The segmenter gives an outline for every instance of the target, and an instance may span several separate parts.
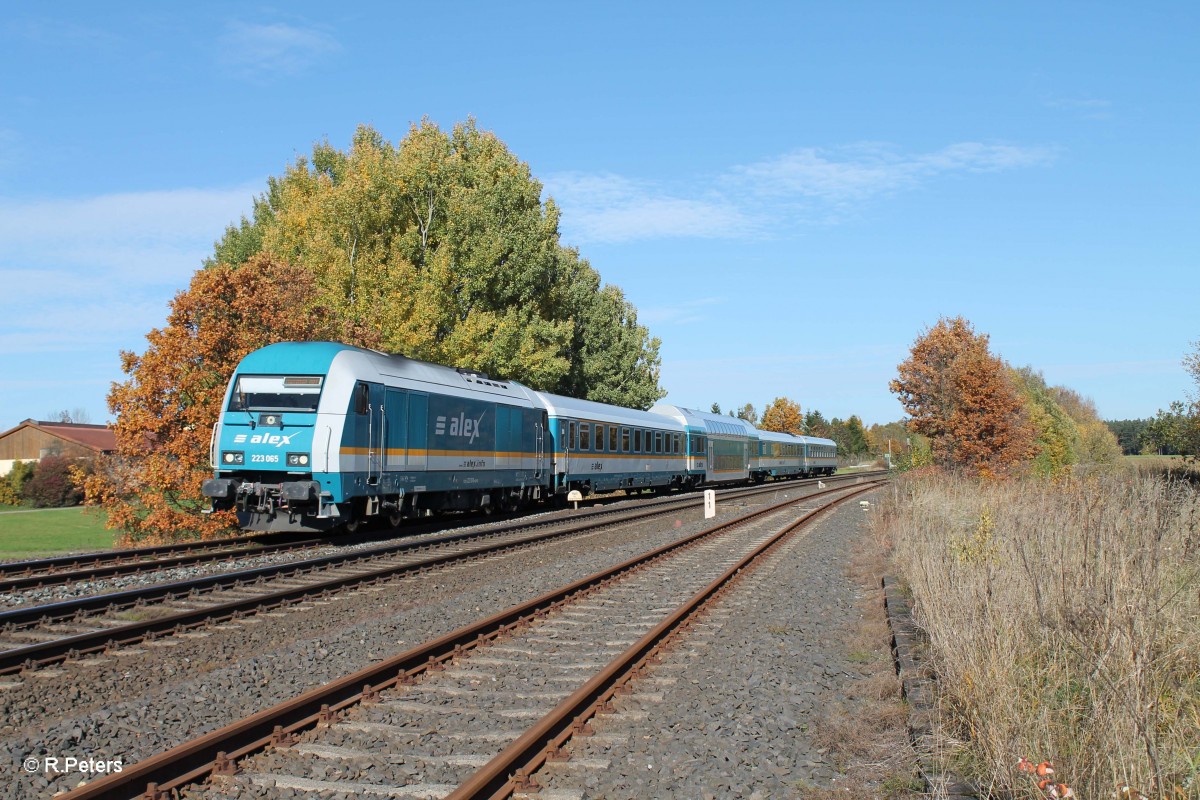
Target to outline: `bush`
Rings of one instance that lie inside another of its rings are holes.
[[[64,457],[51,455],[40,460],[34,468],[32,476],[25,480],[21,493],[22,500],[38,508],[57,507],[76,505],[82,500],[82,494],[77,488],[70,472],[73,461]]]
[[[16,461],[8,474],[0,478],[0,505],[8,505],[15,506],[22,504],[22,491],[25,483],[34,471],[35,462],[26,462]]]

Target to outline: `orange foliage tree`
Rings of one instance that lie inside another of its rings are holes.
[[[799,434],[803,433],[803,418],[799,404],[785,397],[777,397],[763,412],[759,427],[764,430],[784,433]]]
[[[911,430],[930,438],[935,463],[986,477],[1011,472],[1034,454],[1034,431],[1027,421],[1022,397],[1012,384],[1002,361],[988,352],[988,335],[975,333],[970,323],[962,317],[951,319],[942,318],[915,341],[909,358],[898,366],[898,378],[890,382],[891,391],[897,394],[910,417]]]
[[[346,337],[346,331],[335,330],[329,314],[310,304],[315,287],[312,273],[265,256],[256,256],[236,269],[222,263],[196,273],[188,289],[174,297],[166,326],[147,334],[148,346],[143,354],[121,352],[122,369],[131,378],[112,387],[107,401],[115,417],[116,453],[89,476],[79,476],[89,502],[104,506],[110,528],[122,531],[126,542],[147,542],[189,536],[208,537],[227,532],[233,520],[229,514],[202,515],[200,486],[211,473],[209,442],[231,372],[246,354],[268,344],[281,341]]]

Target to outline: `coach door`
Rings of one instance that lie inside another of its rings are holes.
[[[384,407],[383,467],[385,471],[395,471],[404,469],[407,463],[408,435],[408,416],[407,392],[397,389],[387,388]]]
[[[534,424],[535,436],[535,478],[541,478],[543,474],[545,466],[545,438],[548,419],[547,412],[543,410],[540,415],[540,420]]]

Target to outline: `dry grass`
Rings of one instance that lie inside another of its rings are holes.
[[[1154,798],[1200,798],[1200,499],[1194,486],[1153,476],[1110,474],[1052,483],[982,483],[934,475],[897,481],[875,524],[876,538],[893,548],[895,564],[912,589],[918,622],[928,637],[931,663],[940,680],[941,751],[956,772],[982,780],[983,787],[1040,797],[1030,780],[1013,769],[1018,757],[1054,760],[1057,774],[1081,798],[1111,798],[1116,788],[1127,784]]]

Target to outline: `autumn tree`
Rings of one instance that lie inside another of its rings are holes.
[[[348,338],[329,312],[308,302],[316,289],[313,273],[265,256],[255,256],[237,269],[223,264],[196,272],[188,289],[173,298],[166,326],[148,333],[145,353],[121,352],[122,369],[130,378],[112,387],[108,404],[115,417],[116,456],[100,461],[94,474],[81,477],[88,501],[105,507],[109,527],[121,530],[130,542],[182,536],[210,536],[226,530],[233,521],[227,514],[201,515],[201,484],[211,473],[209,442],[228,381],[238,362],[251,351],[271,343],[291,340]]]
[[[1023,400],[1010,378],[1002,361],[989,352],[987,334],[976,334],[967,319],[958,317],[953,319],[941,319],[917,338],[907,359],[898,366],[898,377],[889,384],[911,417],[910,426],[916,432],[929,437],[935,461],[943,466],[985,476],[1009,473],[1034,453],[1034,433],[1026,418]]]
[[[1101,420],[1094,403],[1090,398],[1084,397],[1074,390],[1064,386],[1051,386],[1049,392],[1059,406],[1073,421],[1078,432],[1077,456],[1080,464],[1109,465],[1117,463],[1122,454],[1122,448],[1118,440],[1107,424]]]
[[[229,228],[209,263],[240,263],[252,253],[266,250],[313,272],[318,282],[316,301],[347,322],[356,339],[377,348],[435,362],[481,370],[545,390],[643,409],[660,399],[658,339],[651,337],[618,287],[604,285],[588,262],[558,240],[559,212],[552,199],[541,202],[542,186],[498,138],[469,121],[448,132],[425,120],[395,146],[370,127],[359,127],[348,152],[322,142],[273,180],[255,205],[253,219]]]
[[[1031,462],[1033,472],[1044,477],[1052,477],[1065,473],[1079,460],[1080,438],[1076,424],[1056,400],[1053,392],[1047,385],[1042,375],[1030,366],[1010,370],[1010,379],[1024,398],[1026,416],[1034,432],[1035,453]]]
[[[763,430],[773,431],[783,433],[799,434],[803,433],[803,416],[799,404],[785,397],[777,397],[764,409],[759,427]]]
[[[110,523],[136,539],[153,531],[213,533],[228,519],[199,515],[201,483],[207,472],[207,442],[225,385],[237,362],[250,351],[274,341],[330,339],[520,380],[533,387],[644,409],[666,394],[659,387],[659,339],[652,338],[619,288],[605,285],[587,262],[559,242],[557,206],[541,199],[542,186],[498,138],[467,121],[446,132],[425,120],[394,146],[370,127],[359,127],[347,152],[322,142],[267,183],[266,191],[255,199],[252,216],[228,228],[188,290],[176,297],[166,327],[150,332],[145,354],[122,353],[127,382],[114,386],[108,402],[115,415],[119,455],[88,481],[89,497],[108,508]]]

